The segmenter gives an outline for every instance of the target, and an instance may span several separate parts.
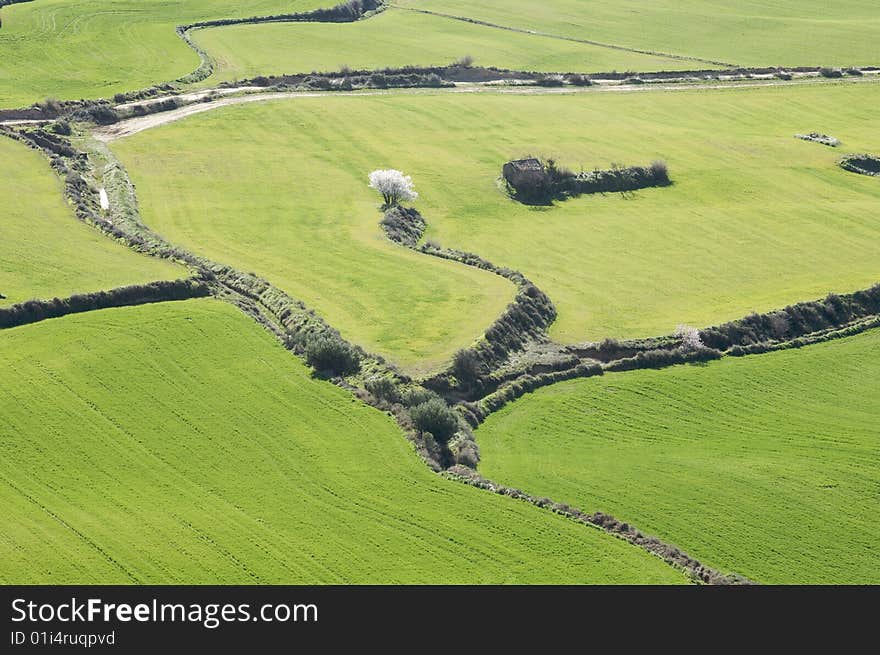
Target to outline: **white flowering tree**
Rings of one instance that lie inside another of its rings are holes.
[[[369,174],[369,187],[378,191],[382,196],[386,207],[397,205],[401,202],[418,198],[418,194],[414,189],[411,177],[405,175],[400,171],[392,169],[386,170],[375,170]]]
[[[689,352],[701,349],[703,345],[698,329],[687,325],[679,325],[676,330],[675,335],[681,339],[681,348],[684,350]]]

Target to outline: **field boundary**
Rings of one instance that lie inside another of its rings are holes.
[[[601,512],[590,514],[564,503],[557,503],[548,498],[540,498],[526,493],[518,489],[498,484],[463,466],[456,466],[444,472],[444,477],[497,494],[520,500],[563,516],[574,521],[597,528],[659,557],[669,565],[683,572],[694,581],[710,585],[752,585],[757,583],[736,573],[724,574],[691,557],[677,547],[666,543],[654,536],[646,535],[629,523],[620,521],[612,516]]]
[[[305,333],[330,334],[343,341],[338,332],[300,301],[292,298],[263,279],[208,260],[173,246],[143,224],[140,219],[134,187],[125,170],[103,143],[95,141],[85,143],[86,150],[73,149],[74,155],[62,155],[31,140],[26,133],[0,127],[0,133],[20,141],[48,156],[53,170],[65,180],[65,194],[74,204],[77,218],[143,254],[173,260],[195,269],[214,297],[233,304],[276,337],[292,353],[302,358],[303,352],[289,337]],[[336,376],[329,381],[351,392],[360,401],[390,413],[423,461],[435,472],[453,471],[446,475],[466,481],[468,468],[460,466],[441,467],[437,459],[436,447],[432,448],[425,435],[416,429],[408,409],[399,403],[390,404],[359,385],[364,378]],[[716,584],[746,581],[738,576],[725,576],[685,556],[678,565],[661,553],[682,553],[679,549],[653,538],[628,538],[629,528],[609,517],[604,524],[588,521],[580,521],[593,528],[616,532],[631,543],[663,558],[666,562],[687,573],[686,562],[693,562],[692,581]],[[384,376],[396,385],[412,384],[412,380],[386,363],[383,358],[368,354],[356,346],[351,346],[363,354],[368,373],[373,378]],[[103,179],[110,201],[110,220],[99,215],[97,194],[87,178],[93,174],[99,161],[103,161]],[[535,502],[536,506],[557,512],[560,506]],[[632,536],[642,534],[633,528]],[[578,518],[572,512],[570,518]]]
[[[105,309],[156,303],[178,301],[209,296],[211,291],[206,281],[198,278],[188,278],[169,281],[158,281],[146,284],[132,285],[82,294],[75,294],[66,298],[42,299],[34,299],[5,307],[0,307],[0,329],[7,329],[73,314]]]

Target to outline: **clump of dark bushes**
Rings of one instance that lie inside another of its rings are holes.
[[[825,299],[791,305],[781,310],[763,314],[752,314],[744,318],[700,331],[700,338],[706,346],[726,351],[736,346],[745,347],[756,345],[778,343],[815,333],[842,327],[853,321],[880,314],[880,283],[868,289],[845,295],[829,294]]]
[[[392,403],[400,402],[401,398],[397,387],[389,377],[385,376],[377,376],[366,381],[365,386],[366,390],[373,395],[376,399]]]
[[[540,171],[517,172],[508,164],[503,169],[503,176],[513,198],[528,204],[544,204],[583,194],[617,192],[624,193],[644,188],[670,185],[671,181],[666,163],[660,160],[652,162],[649,166],[623,167],[615,164],[609,169],[575,173],[559,165],[552,158],[545,161],[540,161]]]
[[[396,205],[385,212],[381,225],[389,239],[407,247],[415,247],[423,235],[426,228],[426,222],[417,210]]]
[[[307,363],[322,375],[345,375],[357,372],[360,368],[360,353],[338,336],[331,334],[323,334],[308,338],[305,345],[305,356]]]
[[[859,174],[869,176],[880,176],[880,157],[864,153],[866,154],[851,154],[844,157],[840,160],[839,165],[845,170]]]
[[[564,78],[560,75],[543,75],[534,80],[536,85],[546,87],[560,87],[564,85]]]
[[[414,423],[419,431],[429,433],[440,442],[445,443],[457,432],[459,424],[456,413],[440,398],[432,398],[410,408],[410,414]]]
[[[0,309],[0,328],[9,328],[76,313],[118,307],[179,300],[206,296],[211,293],[206,281],[199,279],[183,279],[174,281],[160,281],[142,285],[135,285],[85,294],[77,294],[64,299],[56,298],[49,300],[32,300]]]
[[[839,78],[843,77],[843,72],[840,68],[821,67],[818,72],[820,76],[827,78]]]

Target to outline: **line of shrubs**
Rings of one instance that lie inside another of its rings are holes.
[[[447,478],[501,495],[521,500],[579,522],[593,526],[657,555],[669,564],[684,572],[695,580],[712,585],[753,584],[748,578],[735,574],[724,574],[703,564],[685,553],[675,546],[666,543],[654,536],[646,535],[630,524],[619,520],[610,515],[600,512],[590,514],[564,503],[557,503],[548,498],[536,497],[517,489],[497,484],[466,467],[454,466],[445,472]]]
[[[66,298],[56,298],[49,300],[31,300],[4,308],[0,308],[0,328],[9,328],[33,323],[52,318],[56,318],[71,314],[103,309],[160,302],[175,301],[208,296],[212,292],[206,280],[190,278],[171,281],[160,281],[139,285],[134,285],[84,294],[76,294]]]
[[[762,314],[754,313],[741,319],[705,329],[700,332],[700,338],[707,347],[728,350],[735,346],[748,346],[764,343],[778,343],[830,329],[842,327],[856,320],[880,313],[880,282],[868,289],[842,295],[830,294],[824,299],[787,306],[783,309]]]
[[[869,154],[851,154],[845,156],[840,160],[839,165],[845,170],[862,175],[871,176],[880,176],[880,157]]]

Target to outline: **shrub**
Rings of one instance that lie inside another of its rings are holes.
[[[356,372],[360,367],[360,356],[351,346],[338,337],[326,335],[322,335],[309,340],[305,349],[306,362],[320,373],[328,373],[340,375]]]
[[[52,131],[58,135],[69,136],[72,132],[70,124],[65,120],[59,118],[52,126]]]
[[[456,377],[461,381],[471,383],[477,380],[480,375],[480,363],[479,359],[474,351],[469,349],[463,349],[456,352],[453,361],[453,371]]]
[[[53,115],[57,115],[61,112],[63,107],[61,103],[58,99],[49,97],[45,99],[45,100],[37,105],[42,111],[53,114]]]
[[[564,82],[564,78],[560,75],[544,75],[537,78],[535,81],[537,85],[545,87],[559,87],[563,86]]]
[[[423,404],[431,400],[439,399],[439,397],[436,393],[422,387],[413,387],[402,394],[401,400],[404,405],[411,408],[421,404]]]
[[[454,435],[458,428],[458,420],[456,415],[441,398],[435,398],[417,405],[410,410],[410,414],[415,425],[421,432],[429,432],[439,441],[445,443]]]
[[[681,339],[681,348],[686,352],[690,352],[698,350],[704,347],[698,329],[687,325],[679,325],[675,332],[675,336]]]
[[[847,68],[845,71],[846,74],[852,76],[863,76],[863,72],[858,68],[853,67],[851,68]]]
[[[400,401],[400,395],[393,381],[387,377],[381,376],[371,378],[365,382],[365,387],[372,395],[378,399],[387,401],[392,403]]]
[[[373,88],[377,88],[384,89],[388,88],[388,81],[386,76],[382,73],[374,73],[369,76],[368,85]]]
[[[581,74],[573,74],[567,76],[566,79],[570,84],[577,86],[589,86],[593,85],[593,81],[589,76]]]
[[[654,160],[649,167],[649,171],[655,182],[659,184],[669,184],[670,180],[668,171],[668,167],[665,161],[661,160]]]
[[[369,187],[375,189],[382,195],[385,207],[392,207],[398,204],[402,201],[418,199],[418,194],[414,189],[411,176],[406,176],[400,171],[392,169],[386,170],[375,170],[368,175]]]
[[[836,68],[823,67],[818,70],[820,76],[827,78],[839,78],[843,76],[842,69]]]
[[[474,58],[470,55],[465,55],[458,58],[453,65],[465,68],[469,68],[474,64]]]

